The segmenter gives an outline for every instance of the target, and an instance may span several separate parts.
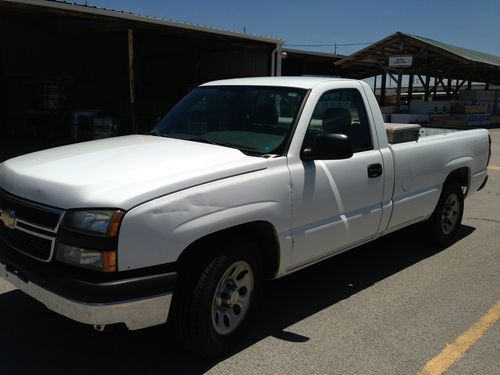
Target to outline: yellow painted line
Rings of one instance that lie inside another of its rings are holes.
[[[429,361],[416,375],[438,375],[442,374],[454,364],[462,358],[467,350],[468,350],[485,335],[488,330],[500,319],[500,299],[490,310],[452,343],[447,345],[442,352]]]
[[[500,171],[500,166],[488,166],[488,169],[495,170],[496,170]]]

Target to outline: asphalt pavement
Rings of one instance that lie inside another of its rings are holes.
[[[426,243],[426,232],[418,226],[405,229],[274,282],[268,282],[260,310],[249,338],[225,358],[213,361],[201,360],[180,349],[173,339],[168,326],[130,332],[123,330],[101,333],[51,312],[43,306],[0,280],[0,373],[5,374],[44,373],[76,373],[165,374],[182,373],[245,374],[417,374],[426,364],[477,323],[500,299],[500,129],[492,130],[493,148],[489,181],[484,189],[467,199],[459,240],[445,249]],[[448,374],[500,374],[500,324],[497,320],[463,355],[457,358],[448,370]]]

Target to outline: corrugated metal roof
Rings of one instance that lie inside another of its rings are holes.
[[[285,45],[283,49],[284,52],[289,52],[295,54],[307,55],[314,56],[331,58],[337,60],[346,57],[346,55],[340,55],[332,53],[324,52],[312,51],[296,49],[289,48]]]
[[[350,77],[363,78],[370,77],[390,71],[421,75],[441,77],[479,82],[488,82],[492,84],[500,84],[500,57],[485,53],[455,46],[423,37],[397,32],[347,57],[335,62],[343,74]],[[390,55],[409,54],[414,57],[412,66],[402,69],[392,68],[387,65]]]
[[[160,25],[215,34],[268,43],[281,45],[285,42],[280,39],[244,33],[218,28],[184,22],[180,21],[141,15],[135,13],[98,7],[57,0],[6,0],[9,3],[35,6],[54,9],[71,11],[110,17],[145,23]]]
[[[477,51],[459,47],[442,42],[423,37],[410,34],[401,33],[401,34],[421,41],[427,43],[436,47],[447,51],[465,59],[476,62],[499,66],[500,68],[500,57],[493,55]]]

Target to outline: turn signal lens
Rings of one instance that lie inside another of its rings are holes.
[[[119,228],[122,220],[125,213],[122,211],[116,211],[113,216],[110,223],[109,230],[109,236],[114,237],[118,235]]]
[[[116,272],[117,270],[117,252],[115,251],[104,251],[102,254],[103,263],[103,267],[102,271],[105,272]]]

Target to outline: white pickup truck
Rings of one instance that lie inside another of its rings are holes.
[[[0,276],[54,311],[100,330],[109,324],[123,323],[132,331],[170,321],[187,347],[207,357],[227,352],[241,336],[258,304],[263,279],[275,279],[414,223],[426,221],[431,236],[441,245],[454,241],[463,216],[463,198],[482,188],[486,182],[490,149],[488,132],[483,129],[456,131],[421,128],[420,139],[389,145],[383,118],[371,89],[365,82],[342,79],[302,77],[271,77],[227,80],[208,83],[196,88],[172,109],[148,135],[133,135],[60,147],[11,159],[0,165]]]

